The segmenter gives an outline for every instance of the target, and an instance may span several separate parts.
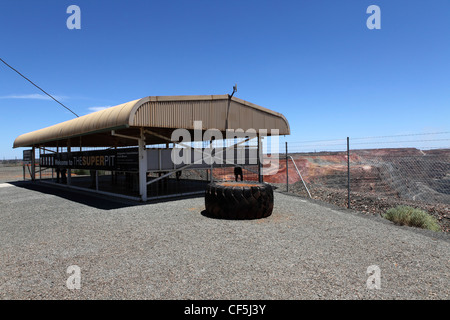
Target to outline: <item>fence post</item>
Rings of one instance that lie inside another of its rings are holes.
[[[288,165],[288,144],[286,140],[285,144],[286,148],[285,152],[286,154],[286,192],[289,192],[289,182]]]
[[[347,192],[348,192],[347,198],[348,204],[348,209],[350,209],[350,160],[349,143],[349,137],[347,137],[347,172],[348,188]]]
[[[264,181],[262,181],[261,168],[261,136],[259,133],[257,136],[257,156],[258,174],[258,182],[260,183]]]

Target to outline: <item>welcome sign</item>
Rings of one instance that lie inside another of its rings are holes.
[[[128,148],[126,149],[113,149],[75,152],[70,152],[47,154],[41,154],[39,164],[43,167],[57,168],[78,169],[98,170],[119,171],[138,171],[138,148]]]

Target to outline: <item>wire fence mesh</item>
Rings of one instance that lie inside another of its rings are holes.
[[[429,134],[419,134],[349,139],[349,147],[347,151],[347,139],[297,142],[288,144],[288,162],[280,155],[280,168],[277,176],[265,177],[265,181],[272,183],[280,190],[328,202],[343,207],[348,207],[363,212],[381,214],[398,205],[408,205],[425,210],[437,217],[446,232],[450,227],[450,164],[449,131]],[[301,176],[296,171],[294,162]],[[285,149],[280,152],[286,153]]]

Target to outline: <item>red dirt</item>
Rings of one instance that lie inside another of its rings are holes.
[[[222,183],[218,183],[218,184],[229,187],[250,187],[255,186],[255,184],[251,184],[239,182],[220,182]]]

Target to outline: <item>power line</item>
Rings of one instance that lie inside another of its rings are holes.
[[[431,135],[448,134],[450,133],[449,131],[445,132],[436,132],[424,133],[406,134],[396,135],[382,136],[362,137],[350,138],[350,140],[358,140],[371,139],[392,138],[398,137],[415,136]],[[329,139],[327,140],[320,140],[300,141],[296,141],[289,143],[292,144],[303,144],[321,142],[341,142],[345,144],[346,139]],[[340,145],[341,143],[331,143],[329,144],[323,144],[326,145]]]
[[[387,141],[369,142],[365,142],[353,143],[353,145],[370,144],[382,144],[397,143],[401,143],[420,142],[426,142],[445,141],[450,141],[450,139],[430,139],[428,140],[413,140],[395,141]]]
[[[0,59],[1,63],[2,62],[11,69],[17,73],[32,84],[52,99],[58,103],[72,113],[77,117],[79,117],[78,115],[69,108],[60,102],[52,96],[37,85],[14,68],[7,63],[1,58]]]
[[[424,133],[406,134],[399,135],[383,136],[366,137],[358,138],[351,138],[351,140],[371,139],[387,138],[396,137],[398,137],[415,136],[428,135],[447,134],[449,134],[450,132],[431,132],[429,133]]]

